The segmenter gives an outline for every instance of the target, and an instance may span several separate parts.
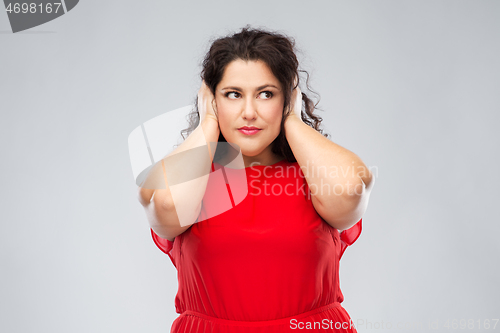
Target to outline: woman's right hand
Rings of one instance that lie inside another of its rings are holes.
[[[215,99],[214,95],[203,79],[201,87],[198,93],[198,97],[197,102],[198,106],[198,110],[200,117],[200,125],[206,118],[211,118],[218,123],[218,115],[217,115]]]

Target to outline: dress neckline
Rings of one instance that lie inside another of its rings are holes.
[[[262,168],[270,167],[272,168],[288,163],[285,157],[283,159],[270,165],[262,165],[258,164],[251,166],[253,165],[244,168],[246,171],[247,169]],[[220,163],[213,161],[213,163],[218,165],[221,166],[222,166]],[[228,168],[225,166],[224,166],[224,167]]]
[[[253,165],[246,167],[245,168],[245,169],[259,167],[273,167],[286,163],[286,158],[283,158],[283,159],[270,165],[263,165],[259,164]]]

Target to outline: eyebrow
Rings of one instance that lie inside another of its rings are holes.
[[[230,89],[242,92],[244,90],[240,89],[242,88],[231,86],[223,88],[220,90],[228,90]],[[273,87],[279,90],[279,88],[275,86],[270,84],[268,84],[264,85],[259,87],[258,86],[256,90],[261,90],[267,87]]]

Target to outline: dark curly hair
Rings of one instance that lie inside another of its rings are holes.
[[[282,86],[284,93],[284,107],[280,133],[272,143],[272,152],[280,156],[284,156],[288,162],[297,162],[285,136],[284,125],[286,118],[290,112],[287,113],[291,98],[294,79],[298,78],[297,87],[300,80],[298,72],[303,72],[307,74],[306,87],[312,92],[308,85],[309,75],[307,71],[298,69],[299,64],[294,51],[295,45],[294,39],[283,34],[262,29],[256,29],[246,25],[241,31],[228,36],[219,38],[212,42],[210,49],[206,54],[202,64],[201,76],[214,95],[216,87],[222,79],[224,71],[228,64],[235,60],[254,61],[260,60],[265,62]],[[327,137],[320,128],[322,118],[314,113],[314,109],[319,109],[312,101],[306,94],[302,92],[302,97],[304,108],[302,108],[301,117],[305,123]],[[184,140],[199,124],[200,118],[198,108],[198,96],[194,103],[194,110],[188,115],[189,127],[180,132]],[[221,132],[218,141],[227,142]],[[221,156],[224,152],[219,151],[219,144],[215,155]],[[223,145],[222,150],[227,149],[227,145]]]

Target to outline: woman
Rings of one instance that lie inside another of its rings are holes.
[[[186,140],[162,161],[160,171],[149,179],[163,179],[167,188],[141,186],[139,198],[147,213],[153,239],[158,247],[168,255],[178,271],[179,287],[175,301],[176,311],[180,315],[173,324],[170,332],[288,332],[294,329],[306,329],[310,332],[357,332],[348,314],[340,304],[344,300],[339,285],[339,261],[346,247],[354,242],[361,232],[361,218],[365,211],[374,181],[372,174],[357,155],[328,140],[319,128],[321,118],[313,113],[315,105],[299,88],[298,62],[294,52],[294,41],[278,33],[244,27],[239,33],[214,41],[203,62],[202,83]],[[242,158],[241,169],[228,167],[238,156]],[[243,174],[245,182],[234,181]]]

